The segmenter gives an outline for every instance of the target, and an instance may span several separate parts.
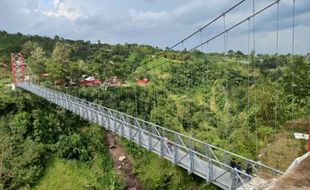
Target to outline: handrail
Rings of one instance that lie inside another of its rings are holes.
[[[283,174],[283,172],[281,171],[261,163],[251,160],[239,155],[223,149],[197,139],[163,127],[158,125],[132,116],[104,106],[93,103],[71,95],[60,92],[54,90],[29,83],[18,83],[17,86],[23,87],[24,84],[30,85],[38,89],[43,89],[50,93],[56,94],[56,96],[61,97],[66,101],[75,102],[79,102],[80,106],[95,112],[100,112],[104,115],[115,120],[115,121],[125,123],[126,125],[144,132],[158,138],[166,138],[167,142],[174,144],[183,149],[187,151],[191,150],[196,154],[206,159],[210,159],[207,156],[197,151],[195,146],[191,149],[185,145],[181,138],[187,139],[188,141],[192,141],[192,143],[198,143],[198,145],[203,145],[200,148],[204,149],[206,147],[213,149],[214,150],[210,150],[212,154],[212,162],[218,163],[222,167],[228,167],[232,168],[225,163],[222,163],[225,161],[220,161],[216,155],[213,151],[215,150],[226,155],[234,156],[238,159],[244,160],[247,163],[252,163],[255,170],[259,170],[255,166],[272,171],[272,174]],[[161,129],[166,133],[170,133],[177,136],[182,143],[180,144],[169,139],[161,134]],[[137,127],[126,120],[125,117],[131,119],[135,122],[139,123],[143,123],[150,131],[147,130],[141,127]],[[111,113],[111,115],[106,114],[102,112],[101,108],[107,112]],[[157,134],[154,134],[151,130],[155,129]],[[246,173],[243,174],[246,175]]]
[[[259,166],[263,167],[277,173],[282,175],[284,172],[266,165],[250,159],[248,159],[235,153],[231,152],[213,145],[194,138],[172,130],[147,121],[143,120],[139,118],[134,117],[130,115],[113,109],[105,107],[105,106],[94,104],[100,107],[102,107],[116,113],[124,115],[131,118],[139,121],[150,125],[164,130],[185,138],[187,139],[191,139],[196,142],[201,143],[201,144],[212,148],[226,153],[243,160],[247,161],[248,163],[252,163]],[[87,102],[86,100],[80,99],[81,100]],[[95,104],[91,102],[90,102],[88,103]]]

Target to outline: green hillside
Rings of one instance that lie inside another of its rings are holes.
[[[293,139],[293,131],[306,133],[309,127],[310,105],[310,79],[309,75],[310,67],[309,57],[295,54],[292,68],[292,57],[288,55],[246,55],[239,51],[230,51],[227,55],[216,53],[166,51],[146,45],[128,44],[121,45],[93,44],[89,42],[66,40],[59,37],[51,38],[0,32],[0,56],[5,56],[8,63],[10,52],[22,51],[27,72],[32,82],[65,92],[129,114],[180,132],[249,158],[261,161],[274,167],[284,170],[295,157],[304,153],[306,144]],[[48,186],[53,190],[61,186],[67,189],[82,189],[90,183],[97,189],[123,188],[122,183],[114,173],[110,158],[105,146],[101,129],[88,123],[65,111],[41,99],[20,90],[12,92],[5,85],[11,81],[3,73],[0,77],[0,142],[3,150],[0,161],[5,164],[1,172],[0,184],[5,188],[18,189],[22,187],[38,189]],[[123,139],[117,141],[123,146],[133,163],[133,170],[146,189],[215,189],[199,178],[187,174],[185,170],[171,165],[166,161]],[[92,87],[78,87],[79,80],[83,79],[83,75],[92,76],[102,81],[104,85]],[[147,79],[151,81],[145,86],[139,86],[134,82],[138,79]],[[113,77],[122,83],[114,87],[106,85]],[[42,73],[48,73],[48,77],[42,77]],[[56,173],[69,173],[64,176]],[[55,80],[61,83],[55,86]],[[289,146],[282,146],[285,142]]]

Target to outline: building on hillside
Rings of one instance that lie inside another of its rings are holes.
[[[80,86],[98,86],[102,84],[102,81],[101,81],[97,79],[94,78],[96,77],[90,76],[86,78],[79,81]]]

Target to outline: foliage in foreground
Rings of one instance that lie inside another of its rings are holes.
[[[216,189],[215,186],[206,184],[205,180],[202,179],[194,175],[188,175],[187,171],[177,166],[172,165],[172,163],[164,159],[153,153],[148,152],[145,148],[139,147],[134,143],[130,142],[126,139],[121,139],[117,140],[123,145],[130,157],[133,161],[134,171],[133,171],[139,178],[145,189],[162,189],[183,190],[194,189],[201,190],[206,189],[211,190]]]
[[[36,190],[43,190],[41,189],[50,190],[60,189],[71,190],[97,189],[109,189],[113,190],[122,189],[118,181],[110,170],[112,166],[107,166],[107,162],[109,165],[111,161],[103,154],[98,154],[93,160],[91,166],[86,163],[75,160],[60,159],[56,157],[51,158],[46,166],[46,170],[44,175],[40,181],[31,189]]]
[[[63,172],[57,174],[58,178],[55,178],[55,186],[64,184],[57,184],[64,179],[76,179],[89,182],[86,184],[78,183],[74,184],[81,189],[88,187],[100,189],[112,188],[117,189],[121,189],[122,185],[116,177],[113,171],[113,166],[104,144],[103,137],[103,133],[100,127],[94,125],[90,125],[85,122],[80,120],[63,110],[57,109],[43,100],[21,91],[17,91],[4,94],[0,94],[0,113],[2,113],[0,119],[0,164],[1,168],[0,173],[0,187],[4,189],[12,189],[29,188],[34,184],[36,184],[41,177],[45,176],[38,185],[48,183],[50,175],[57,175],[49,169],[53,168],[57,171],[61,170],[69,172],[73,171],[73,175],[63,179]],[[47,162],[49,170],[45,171]],[[72,182],[64,181],[62,183],[74,183]],[[81,171],[75,171],[76,167]]]

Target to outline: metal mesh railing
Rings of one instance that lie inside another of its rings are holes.
[[[213,183],[224,189],[235,189],[248,181],[252,176],[243,171],[239,171],[229,165],[229,161],[234,157],[237,162],[241,162],[243,166],[251,165],[253,169],[253,175],[259,175],[262,171],[270,173],[272,175],[282,174],[283,172],[255,161],[246,158],[239,155],[180,133],[140,119],[118,111],[96,104],[87,101],[67,94],[44,87],[29,83],[17,83],[17,87],[24,89],[48,100],[70,111],[79,115],[85,119],[98,124],[136,143],[182,167],[188,170],[189,173],[193,173],[202,177],[209,183]]]

